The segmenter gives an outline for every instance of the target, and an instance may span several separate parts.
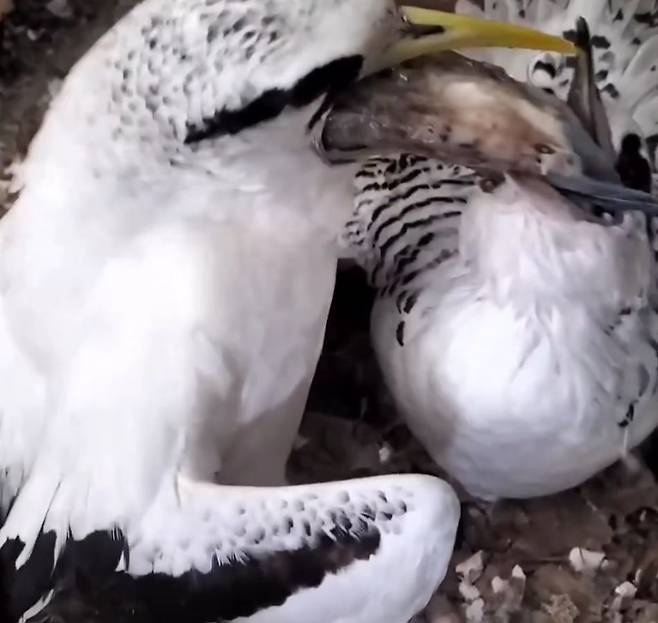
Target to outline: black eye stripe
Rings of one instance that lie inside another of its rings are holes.
[[[309,104],[323,94],[329,93],[346,86],[358,78],[364,61],[363,56],[355,55],[335,60],[308,73],[289,89],[271,89],[264,92],[257,98],[239,109],[233,110],[222,109],[213,116],[202,120],[200,124],[188,124],[185,144],[192,144],[208,139],[237,134],[244,130],[277,117],[288,107],[298,108]]]

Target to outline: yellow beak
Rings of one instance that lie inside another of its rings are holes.
[[[518,48],[556,52],[566,54],[578,54],[578,48],[565,39],[547,34],[525,27],[434,10],[404,6],[400,8],[411,29],[418,26],[418,32],[407,37],[403,36],[385,55],[377,69],[393,66],[412,59],[448,50],[482,47],[495,47]],[[419,34],[426,30],[429,34]]]

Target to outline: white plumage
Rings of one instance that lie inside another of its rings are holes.
[[[14,621],[50,592],[90,574],[87,599],[99,608],[149,608],[156,620],[204,623],[209,620],[338,623],[402,623],[425,604],[446,572],[460,510],[451,488],[437,480],[413,476],[285,489],[251,489],[232,485],[280,485],[321,346],[334,280],[337,232],[349,212],[353,168],[329,169],[313,153],[305,129],[322,95],[356,78],[400,39],[405,26],[392,2],[377,0],[269,0],[262,2],[218,0],[146,0],[105,36],[72,71],[46,117],[20,173],[21,196],[0,225],[0,517],[0,615]],[[117,584],[125,585],[134,602],[112,592]]]
[[[491,499],[545,495],[576,485],[612,463],[649,434],[658,423],[658,318],[655,308],[655,258],[643,216],[628,214],[615,226],[585,219],[582,211],[543,183],[507,181],[490,195],[479,190],[480,177],[469,169],[426,159],[404,156],[371,160],[358,175],[355,213],[344,236],[380,293],[372,315],[373,341],[383,372],[406,420],[435,459],[476,497]],[[633,157],[655,159],[657,66],[656,2],[591,3],[586,0],[556,3],[535,0],[530,2],[485,2],[484,14],[537,24],[554,32],[572,31],[576,16],[586,14],[593,36],[597,76],[610,115],[616,147],[624,153],[623,140],[635,134],[645,140]],[[515,76],[566,96],[572,73],[565,62],[551,57],[503,52],[484,56],[504,66]]]

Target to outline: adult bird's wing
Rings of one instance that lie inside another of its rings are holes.
[[[246,283],[263,291],[268,271],[251,270],[247,258],[255,252],[230,228],[205,222],[187,226],[162,225],[135,239],[109,261],[84,302],[77,329],[80,339],[54,368],[37,440],[27,439],[20,412],[2,413],[2,443],[40,451],[26,466],[19,493],[0,531],[0,562],[8,621],[29,610],[53,587],[82,594],[87,602],[100,607],[137,608],[164,621],[236,620],[292,623],[305,621],[309,610],[320,609],[317,621],[367,623],[373,620],[396,623],[423,607],[443,575],[451,555],[460,509],[452,490],[445,483],[423,477],[392,477],[379,480],[292,488],[251,488],[213,484],[205,462],[218,469],[221,481],[226,458],[250,434],[239,426],[253,413],[260,413],[271,398],[251,389],[251,381],[273,373],[287,393],[285,366],[272,370],[246,367],[239,354],[252,345],[262,357],[266,342],[250,343],[249,324],[262,325],[262,309],[248,296],[235,295]],[[400,570],[402,583],[387,592],[372,579],[388,577],[390,569]],[[270,464],[265,443],[260,454],[247,457],[254,463]],[[235,253],[217,256],[213,249],[231,246]],[[15,348],[7,352],[6,365],[22,352]],[[27,384],[15,372],[8,382]],[[214,304],[232,296],[233,306]],[[5,437],[6,430],[19,432],[20,437]],[[274,292],[284,286],[272,282]]]
[[[12,326],[6,311],[7,302],[4,296],[0,296],[0,375],[2,389],[0,393],[0,455],[5,466],[0,477],[0,527],[8,514],[16,495],[26,478],[33,460],[42,429],[47,388],[46,383],[38,367],[19,345],[16,328]]]
[[[398,623],[423,606],[433,591],[430,585],[443,577],[452,550],[459,511],[458,499],[446,485],[425,477],[410,476],[272,489],[216,486],[182,479],[163,495],[129,538],[118,534],[112,546],[104,549],[118,569],[128,569],[87,584],[79,579],[87,552],[84,541],[66,549],[55,571],[59,591],[43,614],[66,616],[71,591],[90,612],[102,611],[114,623],[144,619],[170,622],[205,623],[210,620],[258,623],[302,623],[312,612],[314,621],[341,621]],[[378,586],[378,578],[386,578],[395,571],[396,581]],[[95,552],[104,551],[89,537]]]

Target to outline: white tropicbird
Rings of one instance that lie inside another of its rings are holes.
[[[129,580],[137,604],[158,621],[240,620],[253,622],[400,623],[422,607],[444,575],[456,530],[458,507],[451,489],[437,480],[414,476],[293,488],[247,488],[284,483],[284,465],[294,439],[321,344],[333,285],[337,251],[334,243],[350,204],[352,167],[332,170],[314,156],[306,130],[322,98],[370,72],[427,51],[471,42],[481,32],[481,44],[508,43],[569,50],[567,42],[521,29],[464,20],[445,24],[437,12],[434,25],[419,31],[390,0],[145,0],[99,41],[71,71],[30,148],[20,173],[21,195],[0,226],[0,615],[7,622],[38,611],[52,587],[83,580],[91,598],[103,599],[105,582]]]
[[[575,195],[578,205],[543,182],[522,177],[508,178],[493,191],[474,170],[446,162],[402,155],[371,160],[358,175],[355,212],[344,235],[379,293],[372,315],[372,336],[380,365],[405,419],[432,456],[474,496],[489,500],[538,496],[575,486],[610,464],[646,437],[658,423],[658,317],[656,310],[655,222],[648,228],[643,214],[625,212],[620,221],[596,220],[591,204]],[[649,192],[658,139],[658,4],[654,2],[534,1],[488,1],[474,14],[518,19],[573,36],[576,18],[583,13],[591,26],[596,76],[609,117],[619,176],[630,186]],[[572,132],[568,125],[557,126],[528,100],[512,107],[506,86],[497,87],[494,69],[488,86],[471,78],[473,69],[465,64],[464,75],[455,70],[454,87],[438,85],[432,101],[419,92],[406,103],[418,116],[400,142],[445,132],[444,143],[460,133],[479,148],[510,162],[506,141],[532,141],[533,132]],[[578,100],[578,91],[569,91],[574,64],[554,57],[503,53],[486,56],[542,88]],[[434,107],[444,105],[455,114],[453,128],[423,128]],[[344,125],[354,142],[387,129],[360,129],[358,114]],[[412,69],[399,73],[408,93],[417,78]],[[473,139],[464,133],[470,125],[491,130]],[[507,106],[506,123],[494,111]],[[338,137],[342,112],[334,120]],[[391,86],[392,100],[399,100],[399,92]],[[614,210],[613,196],[602,203]],[[578,191],[578,182],[562,188]]]

